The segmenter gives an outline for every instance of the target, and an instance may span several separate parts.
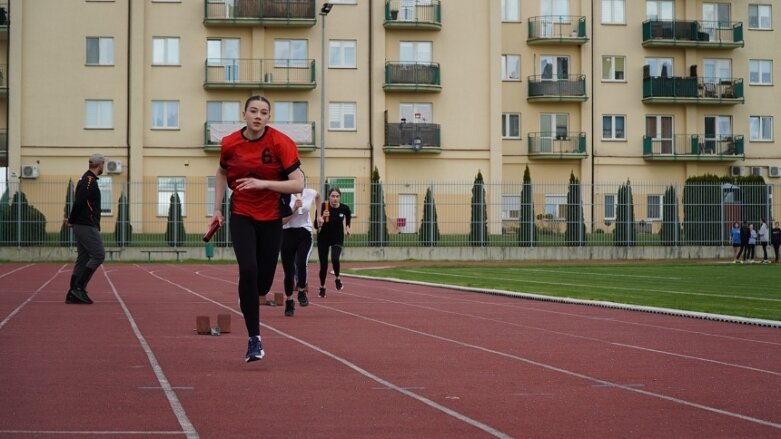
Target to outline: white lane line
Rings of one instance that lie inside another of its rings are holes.
[[[161,387],[184,433],[188,439],[198,439],[199,435],[190,421],[174,390],[165,375],[150,346],[144,337],[125,303],[118,293],[117,289],[109,276],[104,269],[104,274],[132,329],[147,356],[148,360]]]
[[[63,265],[53,275],[36,290],[23,302],[19,305],[9,314],[0,322],[0,330],[4,326],[24,307],[33,300],[36,295],[53,281],[62,270],[65,265]]]
[[[492,354],[520,361],[535,366],[602,385],[614,387],[648,396],[707,411],[778,429],[781,429],[781,424],[705,405],[658,393],[644,390],[601,379],[584,374],[526,358],[480,346],[398,325],[320,304],[317,306],[339,313],[423,336]]]
[[[16,272],[21,270],[32,266],[36,264],[27,264],[27,265],[19,267],[6,273],[3,273],[0,277],[1,278],[5,277]]]
[[[393,390],[442,412],[465,423],[481,430],[497,438],[509,439],[511,436],[492,427],[449,408],[416,393],[410,391],[405,388],[392,383],[362,368],[346,359],[332,353],[269,325],[262,323],[259,325],[264,328],[303,345],[321,354],[341,363],[349,368],[370,379],[375,381],[383,386]],[[184,286],[171,281],[162,277],[151,271],[148,271],[149,274],[163,281],[236,314],[241,315],[241,312],[227,306],[208,297],[202,295]]]
[[[45,430],[0,430],[0,435],[5,434],[13,434],[17,435],[21,434],[28,435],[75,435],[82,436],[86,435],[95,436],[139,435],[144,436],[157,435],[177,435],[181,436],[184,433],[180,431],[67,431]]]

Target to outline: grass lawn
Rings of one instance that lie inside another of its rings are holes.
[[[341,270],[346,273],[463,286],[531,293],[550,296],[615,302],[781,321],[781,265],[683,262],[669,263],[638,262],[629,264],[597,263],[592,264],[548,263],[531,264],[527,263],[490,265],[456,264],[401,266],[390,268]]]

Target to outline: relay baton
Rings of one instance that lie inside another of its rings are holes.
[[[219,229],[220,225],[218,220],[214,220],[205,234],[204,233],[203,240],[205,242],[209,242],[212,237],[216,232]]]

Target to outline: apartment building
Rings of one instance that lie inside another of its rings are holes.
[[[62,182],[82,173],[87,155],[98,150],[112,159],[104,183],[143,182],[157,190],[132,194],[136,203],[190,183],[210,185],[218,161],[220,136],[238,128],[244,99],[256,93],[271,99],[273,125],[289,134],[299,146],[303,168],[313,186],[322,177],[349,189],[368,183],[375,167],[385,182],[471,181],[479,171],[488,182],[519,182],[527,165],[535,180],[565,182],[572,173],[583,182],[615,181],[682,182],[689,176],[707,174],[781,176],[781,152],[774,138],[774,121],[781,93],[774,83],[775,48],[781,45],[773,2],[677,0],[343,0],[324,2],[316,0],[0,0],[0,166],[7,166],[8,177]],[[502,193],[491,191],[491,205],[502,206]]]

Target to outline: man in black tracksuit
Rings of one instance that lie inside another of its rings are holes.
[[[98,178],[103,172],[105,157],[100,154],[92,154],[89,159],[89,168],[83,175],[76,185],[74,202],[67,221],[73,230],[77,245],[78,256],[72,273],[69,290],[66,296],[66,303],[92,304],[94,302],[89,298],[86,288],[93,274],[105,259],[105,252],[100,234],[101,194],[98,185]]]

